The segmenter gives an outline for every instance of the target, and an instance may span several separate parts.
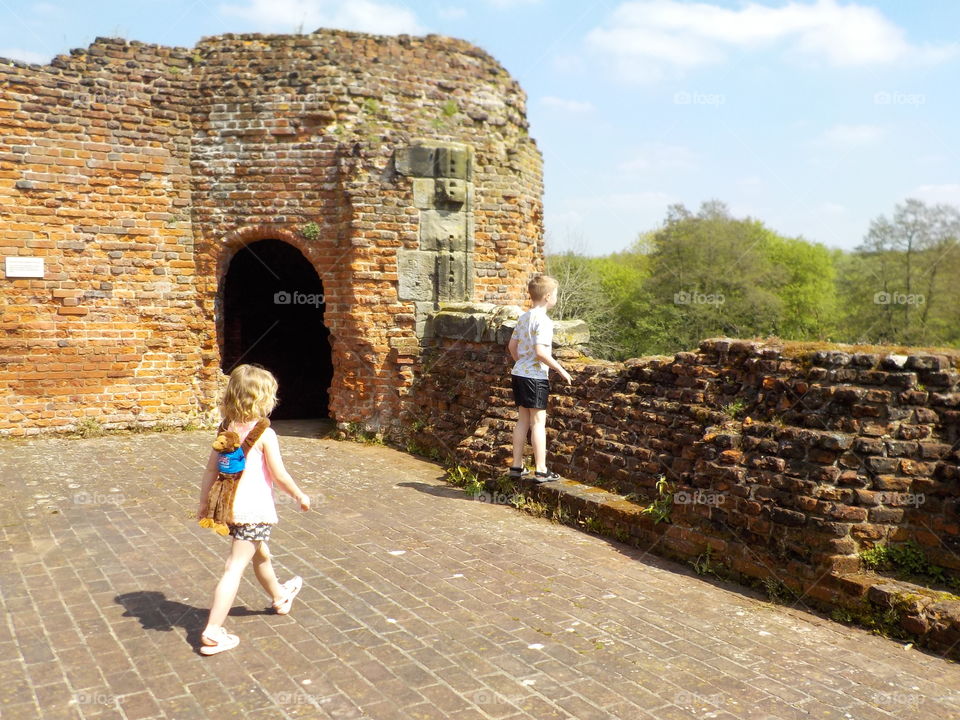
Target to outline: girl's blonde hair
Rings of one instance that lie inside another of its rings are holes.
[[[232,422],[245,422],[266,417],[270,414],[276,405],[278,384],[272,373],[257,365],[244,364],[236,367],[231,373],[221,403],[221,411],[224,422],[228,425]]]

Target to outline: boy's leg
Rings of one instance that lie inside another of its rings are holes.
[[[530,438],[534,456],[535,468],[537,472],[546,472],[546,431],[545,433],[547,411],[544,409],[529,409]]]
[[[251,541],[234,539],[231,548],[231,553],[225,564],[225,571],[215,590],[207,625],[205,632],[222,626],[225,621],[236,595],[243,572],[256,551],[255,543]]]
[[[283,591],[272,566],[272,557],[269,551],[268,545],[265,541],[261,541],[257,546],[256,552],[253,557],[253,562],[255,574],[262,587],[271,597],[274,602],[278,602],[283,599]]]
[[[523,457],[528,433],[530,426],[530,416],[531,410],[527,408],[518,406],[518,420],[513,431],[513,467],[523,467]]]

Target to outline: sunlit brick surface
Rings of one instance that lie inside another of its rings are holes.
[[[282,502],[272,545],[280,579],[297,572],[306,584],[289,617],[267,614],[268,601],[249,570],[228,623],[242,644],[224,655],[205,659],[194,647],[228,544],[191,520],[209,433],[150,434],[83,440],[7,441],[0,443],[0,606],[0,711],[4,720],[43,718],[348,718],[389,719],[708,718],[940,719],[960,716],[960,670],[944,660],[791,608],[773,606],[735,587],[698,578],[688,569],[626,546],[523,514],[506,505],[475,501],[441,481],[441,468],[389,449],[314,439],[317,427],[277,422],[287,466],[317,503],[307,515]]]

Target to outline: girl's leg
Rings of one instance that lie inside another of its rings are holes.
[[[274,603],[278,602],[283,599],[283,590],[278,580],[272,565],[272,557],[266,542],[261,541],[257,544],[257,548],[253,558],[254,571],[258,580],[263,588],[271,597]]]
[[[533,450],[536,472],[546,472],[546,434],[545,430],[547,413],[545,409],[529,409],[531,443]]]
[[[231,548],[231,553],[225,564],[225,571],[215,590],[205,633],[213,631],[223,625],[236,596],[243,572],[256,551],[256,546],[254,542],[234,539]]]
[[[523,467],[523,456],[530,424],[530,409],[523,407],[518,407],[518,420],[513,431],[513,467]]]

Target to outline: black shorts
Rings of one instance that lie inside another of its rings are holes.
[[[512,374],[512,386],[515,403],[519,407],[534,409],[547,409],[547,405],[550,388],[549,380],[544,378],[531,378]]]

